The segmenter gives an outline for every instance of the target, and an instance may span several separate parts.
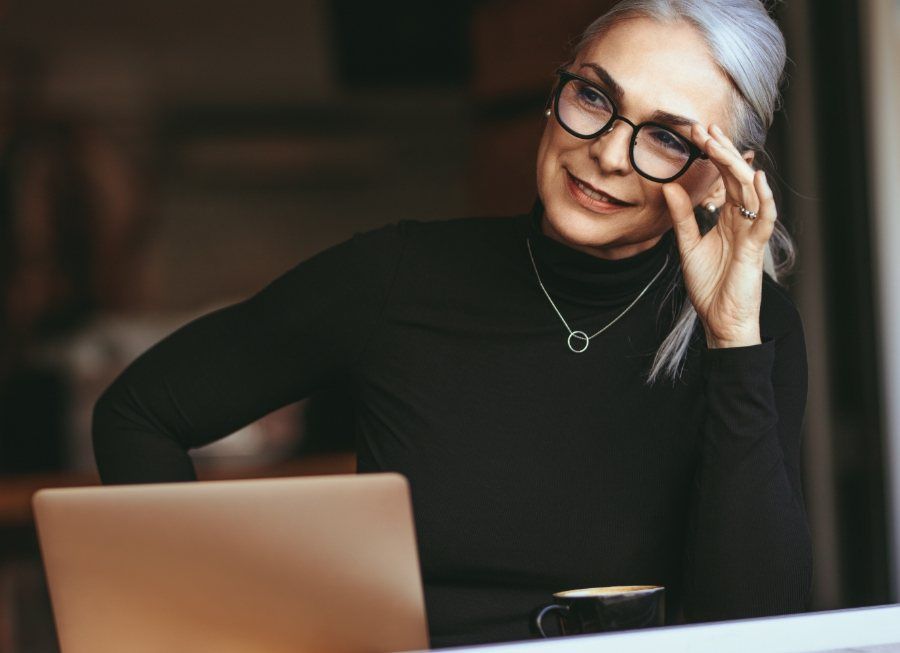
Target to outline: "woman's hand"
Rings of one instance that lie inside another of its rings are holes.
[[[761,343],[759,320],[765,247],[773,231],[777,215],[773,195],[762,171],[755,171],[741,156],[728,137],[713,124],[709,133],[703,126],[694,125],[691,138],[708,154],[710,160],[721,172],[726,194],[726,202],[720,209],[717,224],[701,237],[690,197],[678,183],[666,183],[662,189],[671,213],[681,257],[682,269],[688,295],[704,326],[708,347],[713,348],[747,346]],[[739,210],[740,204],[759,215],[753,220],[743,217]]]

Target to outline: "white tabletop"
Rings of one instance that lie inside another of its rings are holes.
[[[482,653],[602,653],[606,651],[618,653],[799,653],[900,653],[900,603],[882,606],[847,609],[751,619],[663,627],[617,633],[566,636],[547,639],[442,649],[461,653],[467,651]]]

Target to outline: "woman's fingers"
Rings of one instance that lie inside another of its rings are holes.
[[[718,168],[725,184],[727,198],[733,201],[742,201],[744,193],[744,186],[748,183],[747,179],[738,177],[735,170],[736,165],[722,146],[711,138],[707,147],[710,159]]]
[[[712,124],[708,133],[701,125],[695,125],[696,133],[711,161],[718,169],[723,178],[728,202],[720,215],[724,227],[736,233],[744,233],[749,227],[751,221],[740,214],[739,206],[758,213],[760,209],[760,200],[755,185],[755,171],[740,154],[732,142],[717,125]]]
[[[754,188],[755,176],[756,171],[750,166],[725,133],[714,123],[710,129],[719,146],[723,147],[728,161],[728,168],[732,173],[740,189],[738,193],[736,188],[734,198],[740,198],[740,204],[752,211],[759,211],[759,201]]]
[[[746,161],[728,136],[717,125],[713,123],[708,133],[713,137],[716,144],[721,147],[727,160],[728,169],[734,174],[735,179],[742,184],[752,183],[752,179],[754,171],[752,167]]]
[[[717,126],[712,125],[712,134],[707,142],[711,160],[719,169],[723,176],[730,198],[736,203],[742,204],[751,210],[756,210],[755,206],[748,205],[747,202],[755,203],[753,195],[753,182],[754,170],[740,154],[728,138]]]
[[[773,194],[763,171],[757,171],[753,181],[760,204],[757,217],[750,231],[757,243],[764,245],[769,239],[774,229],[777,218],[777,211]]]
[[[668,206],[672,219],[677,242],[683,256],[690,252],[699,242],[701,238],[697,222],[689,195],[678,183],[667,183],[662,186],[662,191]]]
[[[757,245],[764,246],[772,234],[777,218],[777,209],[774,201],[774,197],[764,172],[760,170],[754,170],[751,180],[752,188],[745,183],[742,189],[744,200],[743,204],[746,209],[757,211],[757,218],[752,220],[740,216],[751,225],[749,231]],[[720,143],[725,143],[733,156],[739,156],[738,152],[731,141],[717,125],[713,125],[711,131]]]

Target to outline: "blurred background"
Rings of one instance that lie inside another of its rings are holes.
[[[101,391],[138,353],[192,318],[246,297],[301,260],[360,231],[403,219],[525,213],[533,202],[536,149],[554,70],[584,27],[613,3],[601,0],[382,0],[256,0],[253,4],[204,0],[8,0],[0,3],[0,653],[57,650],[29,502],[36,488],[97,483],[90,445],[90,412]],[[790,58],[784,105],[770,134],[768,176],[777,187],[780,214],[799,244],[799,260],[789,288],[803,314],[810,360],[809,398],[804,437],[804,486],[815,550],[814,610],[897,603],[900,578],[900,268],[893,259],[900,240],[900,5],[897,0],[786,0],[771,9],[787,38]],[[352,423],[337,387],[275,412],[194,455],[202,479],[354,471]]]

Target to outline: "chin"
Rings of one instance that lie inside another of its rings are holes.
[[[556,204],[552,207],[545,206],[545,216],[550,228],[556,233],[550,236],[570,246],[603,258],[616,259],[631,256],[652,246],[667,229],[666,224],[656,224],[648,228],[637,230],[633,229],[636,219],[635,215],[617,215],[613,217],[607,215],[593,214],[582,208],[565,206],[560,210],[556,210]]]
[[[558,235],[570,243],[586,246],[603,246],[613,243],[622,235],[613,223],[619,221],[622,217],[597,214],[593,214],[581,207],[564,202],[555,202],[553,206],[545,206],[545,216],[549,224]]]

